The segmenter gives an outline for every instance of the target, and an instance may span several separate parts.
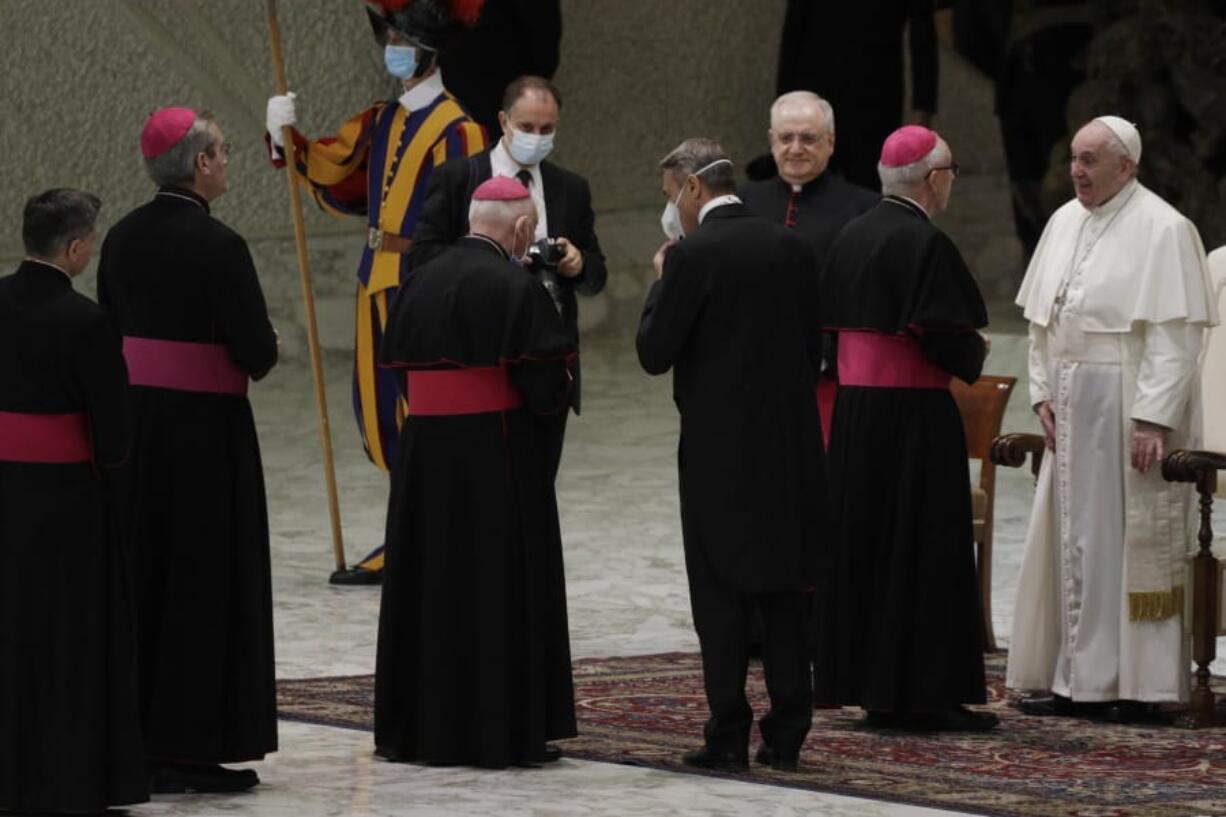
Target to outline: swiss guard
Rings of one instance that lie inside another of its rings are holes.
[[[335,136],[310,140],[294,130],[290,168],[322,209],[335,215],[366,217],[368,229],[357,270],[355,355],[352,393],[356,417],[367,456],[385,473],[395,461],[398,432],[410,407],[400,388],[404,376],[377,367],[377,354],[394,298],[407,276],[406,254],[433,169],[448,160],[475,155],[486,148],[486,135],[444,87],[438,67],[439,54],[453,44],[460,32],[476,23],[485,0],[374,0],[365,8],[389,73],[402,81],[403,93],[396,99],[378,102],[344,123]],[[282,128],[296,124],[294,93],[271,97],[267,107],[267,129],[274,162],[279,168],[287,164]],[[378,584],[382,578],[384,558],[382,545],[352,569],[332,574],[333,584]]]

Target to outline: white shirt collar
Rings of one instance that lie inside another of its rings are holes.
[[[399,104],[410,112],[426,107],[445,91],[441,73],[437,70],[411,89],[403,93],[399,98]]]
[[[540,165],[522,166],[511,157],[506,147],[505,139],[500,139],[490,153],[491,176],[504,176],[515,179],[520,171],[526,171],[532,176],[532,182],[529,186],[529,191],[538,213],[537,227],[535,238],[540,239],[549,236],[549,230]]]
[[[45,260],[28,256],[23,260],[33,263],[49,267],[58,271],[64,275],[71,283],[73,277],[63,268],[55,264]]]
[[[711,199],[699,210],[698,221],[701,225],[707,214],[712,210],[718,207],[730,204],[742,204],[741,199],[735,195],[727,194]]]

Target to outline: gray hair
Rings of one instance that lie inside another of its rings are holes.
[[[535,205],[530,197],[516,200],[471,200],[469,207],[469,219],[470,229],[480,232],[491,230],[497,232],[511,229],[519,218],[528,215],[536,215]],[[478,230],[478,225],[483,228]]]
[[[208,129],[215,119],[209,112],[200,112],[182,139],[168,150],[157,156],[144,159],[147,172],[154,182],[160,186],[188,186],[194,182],[196,157],[201,153],[206,153],[211,157],[216,149],[213,136]]]
[[[711,139],[698,137],[685,140],[664,157],[659,163],[659,170],[671,174],[677,181],[682,181],[690,175],[700,174],[700,181],[709,191],[719,194],[729,193],[735,190],[734,166],[719,143]]]
[[[798,90],[783,94],[776,99],[770,109],[771,127],[782,108],[793,105],[806,105],[818,107],[823,118],[823,126],[828,133],[835,133],[835,119],[832,105],[825,99],[810,91]]]
[[[22,238],[25,251],[32,256],[47,259],[56,257],[73,241],[87,237],[94,229],[101,202],[96,195],[75,189],[59,188],[45,191],[28,199],[24,206],[22,225]]]
[[[949,165],[951,158],[951,152],[948,144],[941,139],[928,154],[911,164],[897,167],[888,167],[878,162],[878,173],[882,187],[882,193],[886,195],[908,194],[918,189],[934,168]]]

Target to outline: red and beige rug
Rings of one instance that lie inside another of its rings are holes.
[[[989,707],[1003,719],[993,733],[922,735],[873,731],[861,727],[859,709],[817,710],[798,773],[779,773],[754,765],[750,773],[724,777],[1005,817],[1192,817],[1196,815],[1226,815],[1226,729],[1197,731],[1105,725],[1075,719],[1026,717],[1010,707],[1003,683],[1003,655],[988,657]],[[580,660],[574,665],[580,737],[560,744],[568,757],[695,773],[680,763],[681,754],[700,743],[706,709],[697,654],[669,654]],[[372,731],[373,680],[372,676],[284,680],[278,683],[282,719]],[[751,703],[760,715],[767,707],[760,669],[753,669],[750,681]]]

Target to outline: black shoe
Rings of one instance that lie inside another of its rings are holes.
[[[347,586],[376,585],[383,584],[383,570],[369,570],[357,567],[347,569],[334,571],[329,578],[329,584]]]
[[[248,790],[260,782],[257,773],[250,769],[233,770],[217,765],[172,764],[160,764],[153,767],[150,779],[150,789],[151,793],[164,794],[195,792],[235,792]]]
[[[1015,704],[1016,708],[1024,714],[1037,717],[1072,717],[1078,714],[1078,706],[1067,697],[1053,694],[1044,696],[1032,696],[1019,699]]]
[[[705,746],[687,753],[682,758],[684,765],[715,771],[734,772],[746,772],[749,767],[747,753],[713,751],[710,747]]]
[[[543,755],[540,762],[545,763],[550,763],[558,761],[563,755],[561,748],[551,744],[545,744]]]
[[[1120,700],[1108,704],[1098,711],[1096,719],[1111,723],[1125,725],[1167,725],[1171,723],[1171,717],[1163,712],[1157,704],[1128,700]]]
[[[999,718],[994,714],[987,712],[977,712],[962,706],[958,706],[927,713],[907,713],[903,729],[919,732],[973,732],[988,731],[999,725]]]
[[[871,710],[866,715],[862,722],[863,726],[874,729],[897,729],[902,728],[905,724],[905,716],[900,713],[887,711]]]
[[[754,759],[756,763],[768,766],[777,771],[794,772],[798,770],[798,753],[785,754],[777,751],[768,744],[762,743],[756,753]]]

